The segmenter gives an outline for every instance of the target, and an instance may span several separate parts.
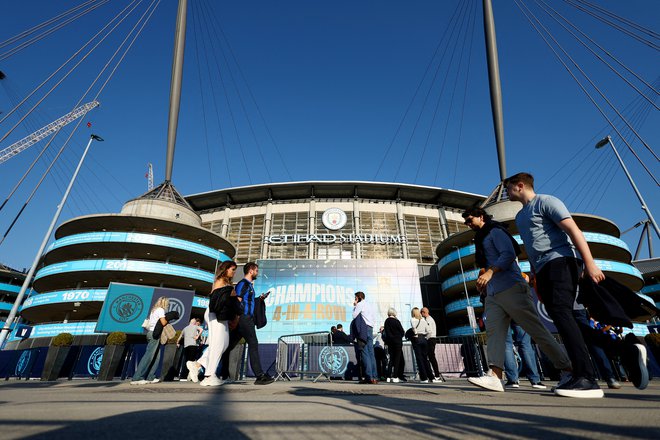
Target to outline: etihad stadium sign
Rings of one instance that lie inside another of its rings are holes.
[[[346,233],[324,233],[320,234],[287,234],[264,236],[264,242],[268,244],[306,244],[310,243],[329,244],[359,243],[376,244],[399,244],[406,243],[406,237],[403,235],[393,235],[368,233],[362,234]],[[326,210],[322,215],[322,224],[329,230],[336,231],[342,228],[346,225],[348,217],[344,211],[338,208],[333,207]]]
[[[370,234],[371,233],[361,234],[347,234],[342,233],[338,234],[288,234],[265,236],[263,241],[268,244],[305,244],[309,243],[330,244],[358,243],[377,244],[399,244],[406,243],[406,237],[402,235]]]

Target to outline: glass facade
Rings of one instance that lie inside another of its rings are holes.
[[[264,231],[264,225],[265,215],[256,215],[254,216],[245,216],[230,219],[227,237],[236,247],[236,255],[234,259],[237,263],[244,263],[261,258],[262,246]]]
[[[402,235],[399,230],[395,213],[369,212],[360,211],[360,233],[368,233],[390,235]],[[366,259],[378,259],[403,258],[403,250],[401,244],[371,244],[363,243],[361,246],[361,258]]]
[[[354,292],[365,291],[366,300],[375,306],[377,319],[374,329],[378,329],[387,317],[388,307],[394,307],[404,328],[410,327],[410,314],[412,307],[422,307],[422,301],[417,262],[412,260],[259,260],[260,276],[255,282],[255,292],[271,291],[266,301],[267,326],[257,332],[260,343],[276,343],[279,336],[330,330],[331,326],[342,323],[348,333],[353,310]]]
[[[440,222],[438,218],[410,215],[404,215],[405,233],[407,241],[408,251],[408,257],[416,260],[421,263],[433,264],[436,260],[435,250],[437,246],[443,239]]]
[[[309,212],[300,212],[276,213],[272,215],[270,235],[301,234],[308,234],[308,222]],[[270,245],[268,249],[268,258],[275,259],[303,259],[308,257],[308,244],[287,244],[285,245]]]

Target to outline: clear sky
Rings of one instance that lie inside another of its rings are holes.
[[[499,181],[489,96],[480,1],[335,1],[331,2],[246,0],[241,2],[190,0],[182,105],[173,176],[174,185],[185,195],[234,186],[294,180],[372,180],[437,186],[487,195]],[[560,64],[513,1],[494,1],[504,107],[507,172],[528,171],[536,175],[538,190],[562,197],[571,211],[593,213],[613,220],[623,231],[645,217],[611,150],[594,150],[595,141],[613,131]],[[87,116],[51,177],[46,181],[0,248],[0,262],[19,269],[30,265],[70,175],[92,131],[106,140],[94,145],[59,223],[79,215],[120,211],[122,203],[147,191],[146,163],[153,162],[156,185],[164,179],[168,102],[176,1],[163,0],[99,99],[102,105]],[[130,2],[113,0],[4,60],[2,55],[17,44],[0,47],[0,68],[8,77],[0,82],[0,119],[13,107],[12,103],[33,89]],[[651,148],[660,134],[659,113],[580,45],[531,0],[524,1],[599,87],[626,116]],[[0,144],[0,149],[71,110],[150,2],[145,1],[39,106],[39,110]],[[558,11],[649,83],[656,81],[660,72],[657,50],[562,2],[551,2]],[[0,42],[83,2],[36,0],[27,2],[6,2],[0,17]],[[656,0],[603,1],[597,4],[646,28],[657,27],[660,5]],[[4,200],[45,141],[0,166],[0,198]],[[46,167],[41,161],[0,214],[0,236],[4,233]],[[623,156],[654,214],[660,216],[659,189],[628,151]],[[627,137],[649,169],[660,179],[658,162],[637,140]],[[653,100],[658,95],[627,73],[628,79]],[[640,229],[623,236],[634,252]],[[17,120],[12,116],[0,125],[2,136]],[[50,148],[59,148],[66,136],[60,134]],[[635,31],[657,46],[658,38]],[[626,149],[624,142],[614,137],[622,154]],[[603,103],[610,118],[615,113]]]

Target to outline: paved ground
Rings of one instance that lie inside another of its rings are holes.
[[[70,382],[9,381],[0,383],[0,438],[96,439],[172,439],[239,438],[287,440],[324,438],[413,440],[431,438],[493,438],[498,439],[579,437],[593,439],[613,438],[660,439],[660,381],[651,382],[647,390],[640,391],[626,383],[621,390],[606,391],[605,399],[572,399],[556,397],[548,391],[538,391],[522,384],[520,390],[503,393],[489,393],[473,387],[463,380],[451,380],[444,385],[398,384],[364,385],[341,382],[278,382],[265,387],[246,382],[209,389],[190,383],[168,383],[137,387],[124,382],[96,382],[89,379]]]

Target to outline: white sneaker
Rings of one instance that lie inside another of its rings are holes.
[[[223,384],[222,380],[221,380],[214,375],[215,376],[209,376],[204,378],[200,383],[201,386],[206,386],[210,387],[219,386]]]
[[[434,383],[442,383],[443,381],[443,380],[439,378],[435,378],[431,381]]]
[[[388,377],[387,379],[386,377],[386,382],[389,383],[393,380],[392,379]]]
[[[421,380],[420,383],[428,384],[429,382],[428,378],[427,380]]]
[[[501,380],[491,372],[490,372],[485,375],[480,377],[471,377],[467,380],[474,385],[493,391],[504,392],[504,388]]]
[[[158,378],[154,378],[154,379],[149,382],[154,384],[160,382],[160,379]]]
[[[179,382],[185,382],[189,380],[186,378],[181,378],[180,377]]]
[[[137,381],[132,381],[131,380],[130,385],[144,385],[150,382],[146,381],[147,380],[135,380]]]
[[[400,381],[400,379],[398,378],[391,378],[391,382],[394,383],[399,383]]]
[[[192,361],[187,361],[186,364],[187,369],[188,367],[189,373],[188,378],[192,381],[196,383],[199,382],[199,377],[200,367],[198,367],[196,362]]]

